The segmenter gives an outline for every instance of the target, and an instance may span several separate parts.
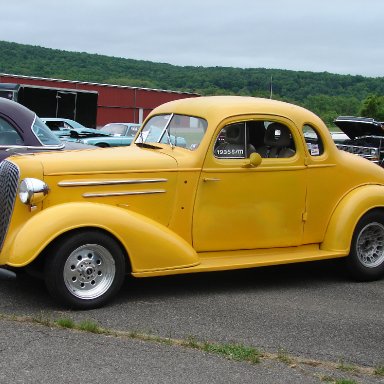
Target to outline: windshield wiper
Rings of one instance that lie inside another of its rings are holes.
[[[165,133],[167,136],[168,142],[172,149],[174,148],[174,144],[172,143],[171,136],[169,131],[169,127],[173,117],[173,113],[172,113],[160,136],[158,142],[160,143]]]
[[[171,137],[168,127],[168,125],[165,131],[165,132],[167,135],[168,142],[172,149],[174,148],[174,144],[172,142]]]

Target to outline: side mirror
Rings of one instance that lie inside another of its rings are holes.
[[[245,168],[247,168],[256,167],[260,165],[262,161],[262,159],[259,153],[253,152],[255,153],[251,153],[250,157],[246,160],[249,160],[242,166]]]

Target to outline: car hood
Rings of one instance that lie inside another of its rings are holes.
[[[384,136],[384,123],[373,120],[375,119],[369,118],[351,117],[345,116],[341,116],[334,120],[335,125],[341,129],[350,139],[353,139],[364,136]]]
[[[151,171],[155,172],[158,170],[174,169],[178,166],[175,159],[167,154],[159,150],[140,148],[135,146],[131,147],[103,148],[92,147],[92,149],[64,151],[60,152],[41,153],[19,157],[17,161],[19,166],[22,167],[24,162],[26,169],[33,158],[40,162],[45,176],[62,174],[71,175],[78,175],[122,173],[146,171]]]

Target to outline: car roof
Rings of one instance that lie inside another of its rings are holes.
[[[302,120],[315,121],[324,124],[318,116],[306,109],[296,105],[280,101],[262,98],[242,96],[206,96],[204,97],[197,97],[181,99],[166,103],[154,109],[149,116],[156,114],[170,113],[183,114],[204,118],[214,123],[217,123],[230,116],[253,114],[267,114],[284,116],[293,120],[300,118]]]
[[[3,98],[0,97],[0,113],[7,116],[15,122],[22,130],[25,123],[29,127],[31,126],[34,120],[36,115],[33,111],[14,101]]]

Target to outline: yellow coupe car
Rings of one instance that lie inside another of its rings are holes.
[[[129,147],[36,154],[10,157],[0,164],[0,265],[15,270],[22,267],[42,273],[49,291],[57,300],[70,307],[86,309],[106,304],[118,291],[126,274],[142,277],[226,270],[345,257],[345,265],[356,280],[372,280],[381,278],[384,273],[384,170],[363,158],[337,149],[327,128],[319,117],[304,109],[291,104],[261,98],[219,96],[190,98],[166,103],[151,112]]]

